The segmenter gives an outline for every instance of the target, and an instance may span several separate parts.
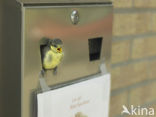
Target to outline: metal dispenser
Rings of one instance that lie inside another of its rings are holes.
[[[63,44],[64,57],[61,63],[58,67],[56,76],[49,71],[47,71],[46,76],[46,81],[49,86],[56,86],[60,84],[64,84],[73,81],[81,79],[84,77],[94,75],[100,72],[100,64],[105,63],[109,71],[109,64],[111,53],[112,27],[112,22],[113,14],[112,3],[108,0],[88,0],[84,1],[80,0],[18,0],[18,4],[14,1],[10,2],[9,0],[5,3],[5,7],[12,16],[4,16],[6,26],[5,31],[11,31],[13,32],[4,33],[3,35],[5,43],[3,43],[7,45],[7,41],[11,43],[8,44],[8,49],[11,49],[13,53],[12,52],[13,59],[9,58],[5,59],[3,64],[7,65],[10,72],[8,72],[6,68],[2,76],[4,86],[8,84],[10,86],[5,87],[4,92],[4,96],[2,105],[4,110],[3,117],[7,117],[11,116],[16,117],[35,117],[34,114],[35,103],[34,98],[34,92],[40,88],[39,81],[39,74],[42,68],[40,47],[44,44],[43,38],[45,37],[51,39],[58,38],[62,40]],[[14,39],[10,40],[8,34],[13,34],[12,37]],[[7,47],[2,47],[7,51]],[[8,99],[10,103],[6,104]],[[5,54],[4,59],[8,56]],[[12,62],[6,63],[11,60]],[[13,20],[9,19],[13,18]]]

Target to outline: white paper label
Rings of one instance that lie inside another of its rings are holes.
[[[106,75],[99,76],[96,78],[95,78],[85,81],[54,90],[53,90],[43,93],[37,95],[38,103],[38,117],[108,117],[109,105],[110,85],[110,74],[106,74]]]

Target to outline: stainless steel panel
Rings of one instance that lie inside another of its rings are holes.
[[[31,96],[33,91],[39,88],[39,80],[38,76],[41,69],[40,44],[41,37],[57,38],[55,37],[62,39],[63,43],[63,47],[65,55],[63,61],[59,66],[57,75],[52,75],[52,72],[48,72],[46,78],[48,85],[53,85],[58,84],[90,75],[95,74],[99,72],[99,65],[104,61],[109,63],[111,47],[112,29],[112,5],[83,5],[79,6],[51,7],[23,7],[23,37],[22,41],[23,45],[22,52],[23,53],[22,58],[22,117],[34,117],[32,114],[32,101]],[[101,58],[102,59],[90,62],[89,59],[89,54],[88,39],[97,37],[103,37],[102,50],[101,54]],[[70,16],[73,10],[77,10],[79,12],[80,20],[77,25],[73,25],[71,21]]]

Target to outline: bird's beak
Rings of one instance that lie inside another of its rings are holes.
[[[59,52],[62,52],[62,48],[57,48],[58,53]]]

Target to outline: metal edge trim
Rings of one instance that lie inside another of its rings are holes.
[[[23,4],[21,4],[22,8],[21,6],[21,14],[22,12],[21,18],[22,22],[21,20],[21,117],[23,117],[23,85],[24,71],[24,25],[25,19],[24,21],[25,17],[25,7],[24,9]]]
[[[97,5],[106,4],[104,5],[110,4],[111,6],[112,2],[92,2],[88,3],[86,2],[82,3],[76,2],[78,3],[26,3],[28,4],[25,3],[22,5],[27,6],[60,6],[73,5]]]
[[[68,4],[64,5],[46,5],[48,6],[44,5],[31,5],[33,6],[30,5],[26,6],[28,5],[23,5],[23,7],[28,8],[69,8],[76,7],[80,8],[85,7],[104,7],[102,6],[109,7],[113,7],[113,5],[111,4]]]

